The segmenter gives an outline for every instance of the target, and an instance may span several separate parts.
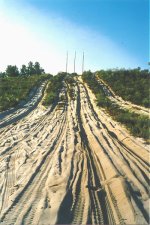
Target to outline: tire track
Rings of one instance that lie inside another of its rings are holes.
[[[120,127],[104,114],[98,112],[91,95],[89,91],[81,80],[74,78],[73,84],[69,83],[65,84],[62,93],[66,95],[65,100],[57,102],[54,106],[44,112],[39,106],[26,117],[20,120],[14,125],[13,124],[1,129],[0,160],[0,199],[2,203],[1,208],[0,225],[7,225],[14,224],[16,225],[60,224],[135,224],[139,223],[144,224],[148,224],[148,210],[147,205],[149,189],[149,184],[148,173],[149,165],[147,156],[148,151],[138,144],[136,140],[132,141]]]
[[[140,193],[143,193],[143,187],[147,193],[147,190],[148,192],[148,185],[146,177],[142,175],[145,174],[149,171],[146,170],[148,165],[145,159],[143,160],[141,156],[137,154],[132,154],[135,153],[132,149],[127,147],[118,140],[109,134],[112,132],[108,132],[108,128],[102,124],[101,124],[103,128],[101,133],[96,132],[96,127],[93,127],[90,118],[88,119],[89,112],[93,108],[89,106],[90,104],[85,105],[84,104],[88,101],[83,101],[83,105],[82,109],[86,112],[83,112],[84,117],[86,115],[85,119],[90,129],[90,131],[94,136],[97,143],[98,141],[98,145],[102,147],[105,154],[107,156],[111,163],[118,170],[119,168],[123,169],[122,168],[121,164],[124,163],[123,164],[129,167],[130,173],[128,174],[126,169],[124,170],[125,180],[129,180],[127,181],[132,182],[135,180],[133,188],[140,189]],[[122,152],[123,160],[120,160],[122,162],[120,165],[119,158],[117,157],[118,153],[118,148],[120,153],[121,152]],[[143,195],[143,199],[138,199],[140,200],[135,202],[140,205],[141,203],[144,206],[142,202],[144,202],[144,196],[146,193],[144,194]],[[148,224],[148,220],[146,214],[143,214],[146,223],[147,222]],[[93,120],[95,117],[95,112],[91,112],[91,114],[93,113]],[[143,172],[141,173],[139,170],[139,166]],[[130,176],[131,172],[132,170],[132,177]],[[143,208],[137,207],[141,210]],[[83,91],[83,85],[82,87],[82,93]],[[87,98],[89,102],[89,97],[87,97]],[[103,134],[104,132],[105,136],[100,134]],[[113,146],[112,143],[116,143]],[[128,191],[130,192],[129,188],[128,186]],[[101,123],[101,120],[100,122],[98,118],[99,123]],[[95,125],[96,123],[98,121],[95,121]],[[129,194],[132,196],[132,193]],[[113,156],[115,157],[113,160]],[[119,162],[118,166],[117,162]],[[86,97],[85,94],[84,97]],[[81,83],[80,86],[82,85]],[[91,128],[92,125],[92,130]],[[115,154],[114,152],[115,149]]]
[[[23,206],[24,208],[27,203],[26,204],[26,199],[29,199],[32,192],[34,193],[35,191],[35,198],[33,199],[38,199],[37,197],[40,192],[40,191],[44,186],[45,181],[46,183],[46,179],[49,169],[50,171],[50,166],[48,158],[52,158],[53,155],[56,150],[53,150],[53,153],[51,157],[51,154],[50,154],[53,148],[56,149],[57,149],[58,145],[61,140],[61,135],[64,135],[64,133],[66,125],[66,115],[65,118],[57,129],[57,134],[55,133],[52,137],[50,146],[51,146],[49,150],[45,153],[42,160],[39,164],[35,170],[35,171],[31,176],[31,177],[25,186],[16,198],[16,199],[9,208],[3,215],[1,219],[4,222],[1,224],[9,224],[9,222],[14,221],[16,221],[19,214],[20,214]],[[44,172],[41,172],[41,169],[44,171]],[[32,209],[32,207],[30,211],[31,213]],[[42,169],[42,166],[43,167],[45,168]],[[45,169],[47,172],[46,174]],[[26,224],[30,224],[30,221],[29,223]],[[54,137],[58,136],[57,137],[57,138]],[[46,162],[46,163],[43,162],[47,161]],[[12,214],[11,215],[11,216],[8,215]]]

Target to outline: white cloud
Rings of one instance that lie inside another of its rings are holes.
[[[22,7],[15,5],[10,7],[5,3],[1,1],[0,8],[2,9],[0,13],[0,29],[1,33],[0,38],[0,70],[4,70],[8,64],[20,66],[25,63],[26,64],[30,61],[39,61],[41,65],[45,68],[46,72],[56,73],[59,71],[64,71],[65,69],[66,51],[69,50],[69,71],[73,73],[73,63],[74,51],[77,50],[77,60],[76,64],[77,72],[81,72],[82,55],[83,49],[85,52],[85,69],[97,70],[102,68],[121,67],[134,67],[140,64],[132,57],[108,38],[101,34],[90,30],[89,29],[80,27],[67,21],[52,13],[51,15],[43,15],[38,11],[30,6]]]

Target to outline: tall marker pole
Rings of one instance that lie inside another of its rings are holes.
[[[84,53],[83,51],[83,55],[82,64],[82,75],[84,71]]]
[[[66,61],[66,74],[68,71],[68,52],[67,50]]]
[[[76,64],[76,52],[75,50],[74,62],[74,72],[75,74]]]

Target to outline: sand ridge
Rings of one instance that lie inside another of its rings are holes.
[[[144,115],[149,116],[150,114],[150,110],[147,108],[146,107],[137,105],[132,103],[128,101],[123,100],[121,97],[116,95],[114,91],[113,91],[109,85],[107,85],[105,81],[101,79],[97,76],[96,77],[97,81],[99,84],[103,89],[105,93],[109,98],[112,102],[120,106],[120,108],[126,109],[130,111],[135,112],[135,113]]]
[[[75,79],[74,88],[74,95],[72,99],[68,93],[69,84],[65,84],[60,94],[65,96],[64,100],[55,105],[45,109],[39,105],[26,116],[18,121],[14,124],[10,124],[0,130],[0,203],[0,224],[4,225],[15,224],[19,225],[24,224],[32,224],[36,225],[49,224],[148,224],[148,202],[149,198],[148,171],[149,167],[148,156],[148,150],[140,143],[136,140],[133,141],[129,134],[97,107],[94,100],[94,96],[81,79]]]

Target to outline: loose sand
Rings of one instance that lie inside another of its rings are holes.
[[[7,225],[13,224],[17,225],[24,225],[73,224],[148,224],[149,207],[149,187],[148,183],[149,155],[148,149],[140,142],[128,134],[128,132],[96,106],[95,102],[95,98],[91,91],[83,84],[80,78],[74,86],[74,100],[69,97],[67,90],[68,86],[64,85],[61,95],[65,95],[66,100],[46,109],[39,104],[26,116],[0,129],[0,225]]]

